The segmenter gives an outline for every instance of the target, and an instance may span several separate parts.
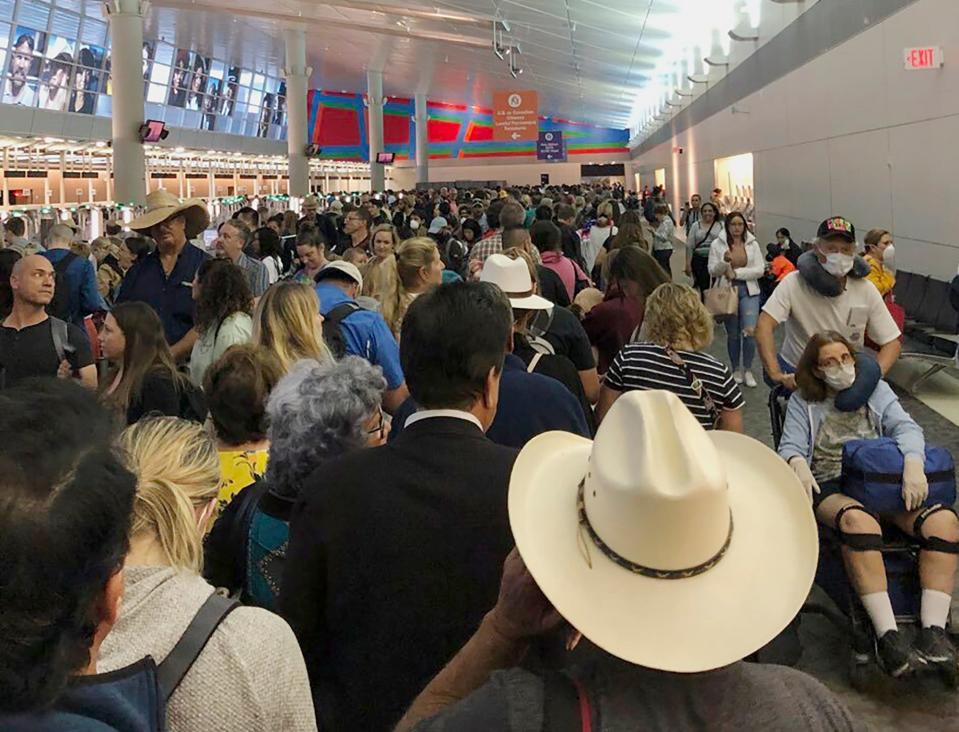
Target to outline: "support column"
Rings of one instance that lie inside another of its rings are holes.
[[[287,94],[287,123],[288,167],[289,175],[288,188],[290,195],[301,197],[310,194],[309,163],[306,154],[308,139],[307,85],[312,71],[306,64],[305,30],[301,29],[289,29],[285,31],[286,47],[286,67],[284,71]]]
[[[367,70],[368,89],[367,94],[368,100],[369,122],[368,127],[369,157],[371,172],[371,191],[383,191],[385,187],[385,170],[383,165],[376,162],[378,152],[384,152],[383,121],[383,75],[382,71]]]
[[[428,130],[427,95],[418,92],[415,96],[415,113],[414,118],[415,132],[416,183],[429,183]]]
[[[66,204],[66,189],[64,177],[66,169],[66,153],[62,151],[60,154],[60,170],[59,193],[59,202],[62,206]]]
[[[143,37],[143,17],[147,4],[146,0],[110,0],[104,4],[109,21],[112,50],[112,146],[114,158],[115,194],[123,202],[144,203],[146,186],[144,152],[137,132],[144,119],[144,87],[141,64]]]

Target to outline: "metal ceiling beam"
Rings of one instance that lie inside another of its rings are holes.
[[[489,48],[489,39],[472,38],[441,32],[411,32],[396,26],[387,26],[335,19],[324,17],[313,17],[301,14],[279,13],[275,11],[233,7],[229,10],[231,15],[281,23],[285,25],[314,27],[318,26],[338,28],[394,37],[415,39],[472,48]],[[223,7],[212,4],[182,0],[154,0],[153,6],[185,11],[198,11],[219,14],[225,12]]]

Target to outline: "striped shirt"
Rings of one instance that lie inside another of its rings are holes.
[[[635,343],[625,345],[615,357],[606,374],[604,385],[616,391],[647,390],[666,390],[675,393],[706,429],[713,428],[713,418],[701,397],[697,395],[683,369],[671,360],[662,346],[650,343]],[[683,350],[677,352],[694,375],[699,379],[719,410],[737,410],[744,407],[745,403],[740,387],[733,381],[730,369],[719,360],[707,354]]]

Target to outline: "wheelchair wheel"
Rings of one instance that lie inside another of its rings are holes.
[[[952,668],[941,671],[942,678],[946,685],[952,690],[959,689],[959,666],[953,666]]]
[[[849,678],[851,686],[858,692],[864,692],[871,684],[877,668],[876,664],[872,661],[864,663],[857,659],[857,653],[851,652],[849,660]]]

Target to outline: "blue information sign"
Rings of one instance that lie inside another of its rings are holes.
[[[537,159],[541,161],[566,161],[566,152],[563,135],[563,131],[541,131],[538,133],[537,150]]]

